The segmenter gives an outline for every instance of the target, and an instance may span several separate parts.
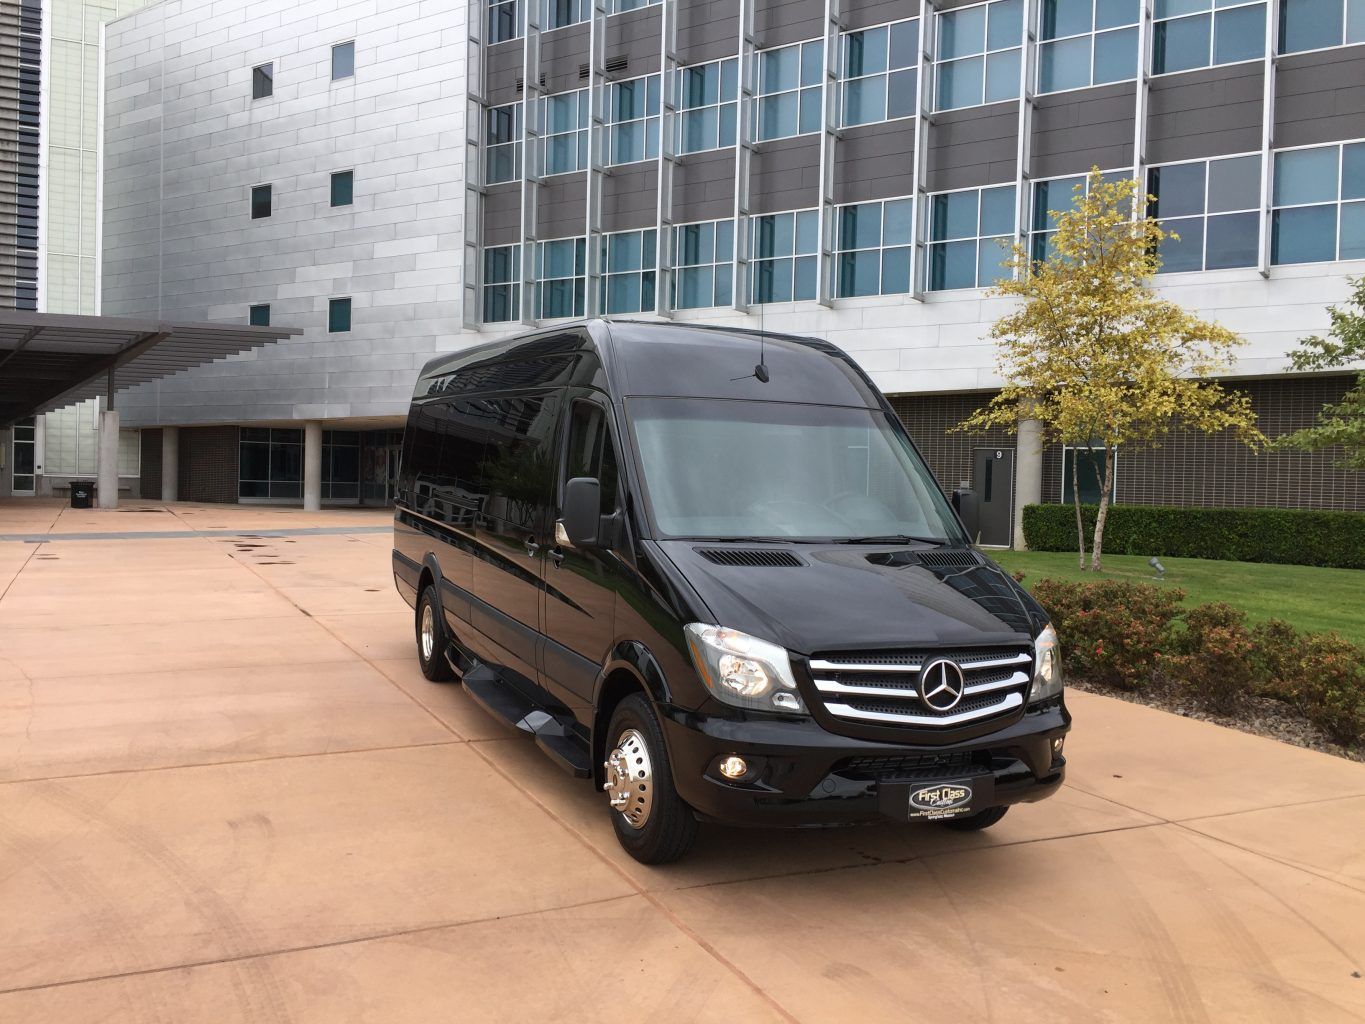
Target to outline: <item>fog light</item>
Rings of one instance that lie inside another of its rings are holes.
[[[726,778],[734,780],[744,777],[748,773],[749,768],[745,760],[737,755],[731,755],[722,759],[719,763],[719,770]]]
[[[781,691],[772,694],[771,701],[773,705],[784,710],[795,711],[799,711],[801,708],[800,700],[797,695],[789,692]]]
[[[1061,755],[1064,743],[1064,739],[1059,737],[1052,740],[1051,742],[1052,752],[1054,757]]]

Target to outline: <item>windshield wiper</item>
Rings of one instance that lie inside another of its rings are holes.
[[[892,535],[857,537],[841,539],[839,543],[849,544],[888,545],[912,543],[919,543],[937,546],[942,546],[949,543],[948,539],[939,537],[923,537],[901,534],[903,535]]]

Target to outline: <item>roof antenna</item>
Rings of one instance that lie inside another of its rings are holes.
[[[766,363],[765,347],[766,333],[760,333],[760,362],[756,364],[752,373],[747,375],[730,379],[734,381],[744,380],[753,378],[762,383],[770,382],[771,375]]]

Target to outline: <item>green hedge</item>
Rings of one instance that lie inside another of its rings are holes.
[[[1163,556],[1365,569],[1365,513],[1254,508],[1193,508],[1123,505],[1110,506],[1103,542],[1104,553]],[[1072,551],[1077,549],[1075,510],[1071,504],[1027,505],[1023,517],[1024,536],[1029,550]],[[1097,506],[1081,506],[1088,533],[1092,532]]]

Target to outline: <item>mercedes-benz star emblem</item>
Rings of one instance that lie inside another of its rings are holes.
[[[919,690],[921,699],[925,705],[936,711],[949,711],[962,700],[965,689],[965,681],[961,668],[955,663],[945,658],[930,662],[920,673]]]

